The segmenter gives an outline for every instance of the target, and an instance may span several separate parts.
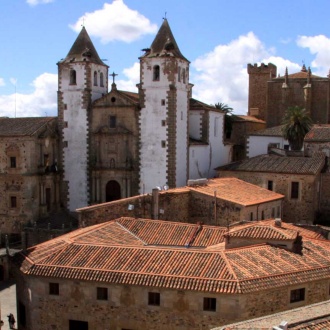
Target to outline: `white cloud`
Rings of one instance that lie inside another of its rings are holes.
[[[318,71],[312,73],[314,73],[322,76],[326,76],[329,72],[330,54],[330,39],[323,35],[314,36],[310,37],[306,36],[299,36],[297,39],[297,45],[303,48],[308,48],[311,54],[316,55],[315,59],[312,62],[312,67]]]
[[[81,30],[81,26],[85,25],[88,30],[88,33],[92,36],[100,38],[102,43],[106,43],[117,40],[129,43],[137,39],[146,34],[153,34],[157,32],[157,25],[153,24],[144,16],[135,10],[128,8],[122,0],[114,0],[111,4],[105,3],[102,9],[89,13],[87,13],[78,19],[76,23],[69,26],[74,30],[78,32]]]
[[[124,76],[128,78],[127,80],[120,79],[116,80],[116,84],[118,89],[127,91],[136,92],[138,91],[136,86],[140,81],[140,64],[136,61],[133,66],[129,68],[124,69],[123,72]],[[111,83],[110,81],[109,84]]]
[[[0,116],[17,117],[51,116],[56,116],[57,112],[57,74],[43,73],[34,80],[32,84],[34,91],[30,94],[23,94],[19,93],[19,85],[17,88],[17,93],[9,95],[0,95]]]
[[[0,77],[0,87],[3,86],[5,86],[5,82],[4,79]]]
[[[53,2],[55,0],[27,0],[26,2],[31,6],[35,6],[41,4],[45,4]]]

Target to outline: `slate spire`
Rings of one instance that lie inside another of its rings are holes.
[[[96,63],[96,64],[105,65],[100,58],[87,32],[84,26],[82,29],[79,34],[69,52],[66,57],[62,62],[82,61],[86,61]]]

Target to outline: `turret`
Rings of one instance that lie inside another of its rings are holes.
[[[144,49],[145,53],[140,59],[141,80],[138,86],[139,90],[141,107],[140,122],[140,191],[151,192],[154,187],[168,184],[170,188],[185,185],[187,180],[188,172],[188,114],[190,85],[189,84],[189,62],[182,54],[170,29],[167,19],[165,19],[150,48]]]
[[[61,144],[62,156],[60,160],[60,164],[63,170],[63,177],[64,183],[62,189],[63,203],[71,212],[78,208],[88,205],[89,201],[89,170],[88,166],[89,148],[89,118],[91,103],[106,93],[108,88],[108,66],[104,64],[97,53],[93,44],[84,26],[66,57],[58,63],[58,108],[59,126],[61,133]]]

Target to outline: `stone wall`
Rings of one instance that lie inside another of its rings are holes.
[[[284,221],[295,223],[313,223],[317,212],[319,208],[319,194],[320,175],[315,176],[313,175],[297,175],[289,174],[265,173],[230,171],[219,171],[219,177],[234,177],[267,189],[268,181],[273,181],[273,189],[276,193],[283,194],[285,197],[283,203],[283,210],[282,217]],[[290,197],[291,189],[291,182],[299,182],[299,196],[296,200]]]
[[[22,277],[17,283],[18,304],[21,310],[25,308],[27,319],[26,326],[19,325],[19,329],[24,330],[30,329],[37,330],[51,329],[56,330],[68,329],[69,320],[76,320],[88,322],[89,329],[100,330],[108,329],[163,330],[205,330],[229,323],[282,311],[329,299],[329,280],[311,282],[300,285],[283,287],[246,294],[217,294],[194,291],[183,291],[159,288],[76,281],[69,281],[57,279],[32,277]],[[297,303],[290,303],[290,290],[299,288],[306,288],[305,300]],[[203,311],[203,298],[216,298],[216,311]],[[160,306],[153,306],[148,304],[148,292],[160,292]],[[97,287],[103,287],[108,289],[108,300],[97,300]],[[59,295],[49,295],[49,282],[59,283]]]

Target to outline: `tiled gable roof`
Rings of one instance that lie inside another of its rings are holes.
[[[0,120],[0,136],[31,136],[37,133],[41,129],[51,122],[56,120],[56,117],[32,117],[10,118],[2,117]]]
[[[268,289],[313,280],[328,278],[330,268],[329,241],[304,238],[302,254],[296,254],[281,248],[265,244],[219,251],[193,247],[188,248],[184,245],[170,247],[180,241],[180,232],[184,237],[187,224],[169,223],[169,228],[161,221],[123,218],[117,220],[83,229],[67,234],[29,249],[20,254],[21,262],[21,271],[27,275],[42,276],[109,283],[150,286],[183,290],[192,290],[219,293],[242,293]],[[214,243],[223,239],[219,236],[216,240],[210,233],[215,232],[217,228],[210,226],[203,226],[201,233],[205,240]],[[158,236],[162,231],[167,238],[166,245],[144,245],[140,243],[150,238],[150,242],[158,242]],[[118,240],[127,229],[122,241]],[[225,229],[218,227],[219,233]],[[177,227],[174,234],[173,225]],[[144,222],[151,222],[150,226]],[[131,239],[127,238],[132,235]]]
[[[311,130],[307,133],[304,139],[305,142],[330,142],[330,125],[324,125],[320,126],[318,125],[314,125]]]
[[[274,192],[238,179],[236,178],[217,178],[217,179],[209,179],[206,185],[194,186],[187,187],[192,191],[193,191],[205,194],[212,196],[216,193],[217,198],[225,200],[242,205],[246,206],[251,205],[272,201],[284,198],[284,196],[280,194]]]
[[[325,157],[319,153],[311,157],[285,157],[273,155],[261,155],[254,157],[241,161],[233,163],[223,166],[217,168],[218,171],[236,171],[259,172],[276,173],[299,174],[312,174],[314,175],[321,171],[324,165]]]
[[[279,125],[281,126],[276,126],[272,127],[257,131],[254,132],[249,134],[249,135],[254,136],[274,136],[281,137],[283,136],[283,132],[282,131],[283,125]]]
[[[265,123],[265,121],[257,118],[253,116],[245,115],[233,115],[232,118],[233,122],[250,122],[261,123]]]

